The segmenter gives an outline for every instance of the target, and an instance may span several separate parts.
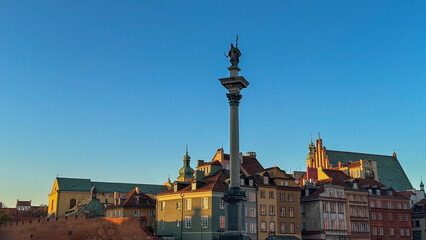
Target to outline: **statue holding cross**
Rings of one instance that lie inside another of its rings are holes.
[[[236,40],[236,44],[235,48],[234,46],[231,42],[231,48],[228,53],[228,55],[225,54],[225,56],[230,58],[230,61],[232,65],[231,67],[238,67],[239,59],[239,58],[241,55],[241,53],[239,49],[238,48],[238,36],[237,34]]]

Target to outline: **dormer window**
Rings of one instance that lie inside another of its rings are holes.
[[[381,193],[380,194],[380,189],[376,189],[376,195],[380,195]]]
[[[250,179],[249,182],[249,186],[253,186],[253,180]]]
[[[195,182],[191,184],[191,188],[192,190],[196,190],[197,188],[197,183]]]
[[[285,185],[284,184],[284,181],[282,179],[281,181],[281,186]]]
[[[245,183],[244,179],[240,179],[240,186],[244,186],[245,184]]]
[[[269,177],[268,176],[264,176],[263,179],[264,180],[264,184],[269,184]]]
[[[285,181],[285,186],[288,186],[288,181]]]
[[[373,193],[373,191],[370,187],[370,189],[368,189],[369,195],[372,195]]]

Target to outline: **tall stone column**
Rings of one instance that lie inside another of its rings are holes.
[[[239,175],[240,175],[239,147],[239,102],[242,96],[238,91],[233,93],[227,93],[227,97],[229,101],[230,109],[230,187],[233,188],[240,187]]]
[[[226,95],[229,101],[230,109],[230,185],[228,191],[226,191],[223,198],[227,204],[226,207],[226,225],[227,225],[225,233],[222,235],[222,239],[230,239],[234,240],[251,239],[246,235],[242,234],[244,227],[244,218],[245,220],[243,203],[246,199],[246,193],[240,189],[240,171],[239,148],[239,104],[242,97],[240,93],[241,90],[249,85],[248,81],[243,77],[238,75],[240,68],[238,67],[240,52],[237,47],[234,47],[231,43],[231,49],[228,54],[232,66],[227,69],[230,71],[230,77],[219,79],[221,83],[228,91]]]

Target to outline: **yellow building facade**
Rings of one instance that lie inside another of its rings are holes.
[[[88,202],[92,199],[96,198],[102,203],[106,204],[113,203],[114,198],[114,194],[122,197],[137,187],[139,187],[144,193],[157,194],[166,191],[168,187],[161,185],[142,184],[122,183],[100,182],[94,182],[89,179],[67,178],[63,178],[57,177],[53,185],[51,193],[49,193],[48,215],[53,216],[65,216],[66,212],[75,206],[79,202]]]

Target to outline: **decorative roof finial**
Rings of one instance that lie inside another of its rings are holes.
[[[310,133],[311,142],[312,144],[312,139],[313,135],[311,134]]]
[[[320,136],[320,132],[318,132],[318,138],[321,139]]]
[[[188,155],[188,145],[186,143],[186,155]]]

